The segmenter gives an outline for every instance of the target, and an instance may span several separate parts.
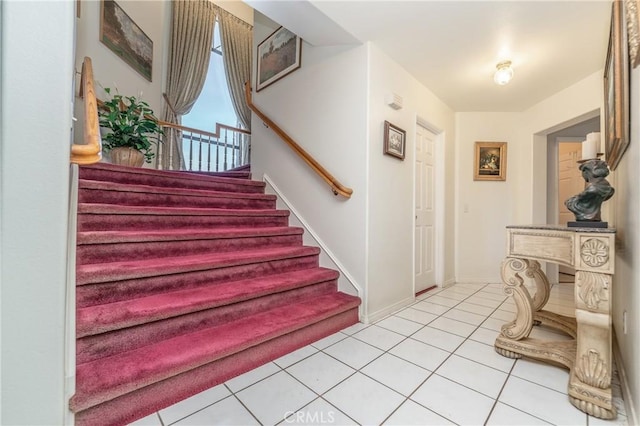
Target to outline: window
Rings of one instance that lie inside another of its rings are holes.
[[[182,117],[182,125],[188,127],[210,132],[215,132],[217,123],[224,124],[234,127],[240,127],[229,93],[224,69],[219,28],[217,21],[214,30],[209,66],[203,89],[190,112]],[[217,170],[224,167],[214,159],[229,157],[237,158],[239,154],[230,147],[226,148],[222,145],[216,145],[215,141],[209,139],[204,142],[200,142],[200,137],[196,134],[188,134],[184,132],[183,137],[183,152],[186,168],[190,170]]]
[[[189,113],[183,117],[182,121],[183,125],[203,130],[214,132],[216,122],[236,127],[238,126],[238,120],[233,107],[229,93],[224,68],[219,30],[219,25],[217,22],[214,29],[212,48],[209,66],[203,89],[198,99]]]

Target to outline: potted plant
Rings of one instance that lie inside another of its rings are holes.
[[[99,126],[108,130],[102,138],[104,151],[109,153],[113,163],[140,167],[145,162],[150,163],[155,154],[151,150],[153,144],[161,142],[158,136],[165,134],[148,103],[133,96],[125,96],[118,94],[111,96],[111,88],[103,88],[110,97],[99,109]]]

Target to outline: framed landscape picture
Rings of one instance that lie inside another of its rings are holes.
[[[153,42],[114,0],[102,0],[101,5],[100,34],[100,41],[133,68],[148,80],[152,82]]]
[[[625,20],[622,3],[615,0],[612,4],[612,11],[609,43],[604,72],[604,83],[605,147],[606,161],[612,171],[616,169],[629,144],[629,56],[627,42]]]
[[[384,154],[393,156],[402,160],[404,160],[405,156],[406,136],[406,131],[394,125],[387,121],[384,121]]]
[[[300,37],[283,27],[280,27],[259,44],[257,48],[257,77],[256,91],[259,91],[275,82],[297,69],[301,67],[301,49],[302,45]]]
[[[507,142],[475,142],[474,180],[481,181],[506,181],[507,152]]]

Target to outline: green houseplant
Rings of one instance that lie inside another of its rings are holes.
[[[116,163],[124,163],[130,165],[141,166],[145,160],[149,164],[155,155],[151,150],[153,144],[161,143],[159,136],[165,134],[148,103],[133,96],[125,96],[118,94],[111,95],[111,88],[104,88],[105,92],[110,95],[110,99],[104,102],[99,110],[99,126],[108,130],[102,137],[102,145],[105,152],[110,152],[112,161]],[[128,156],[136,156],[137,160],[129,160]],[[119,160],[124,156],[125,160]]]

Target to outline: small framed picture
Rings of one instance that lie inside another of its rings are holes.
[[[474,180],[481,181],[506,181],[507,152],[507,142],[475,142]]]
[[[384,154],[393,156],[402,160],[404,160],[405,156],[406,136],[406,132],[402,129],[394,125],[387,121],[384,121]]]

